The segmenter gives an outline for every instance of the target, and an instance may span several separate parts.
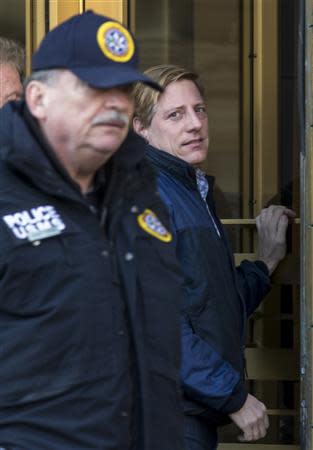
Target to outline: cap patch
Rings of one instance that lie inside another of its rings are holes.
[[[120,24],[113,21],[109,21],[102,24],[99,28],[97,32],[97,41],[99,46],[101,50],[107,58],[113,61],[118,62],[127,62],[131,59],[134,54],[135,49],[135,45],[132,37],[128,30]]]
[[[147,209],[137,217],[138,222],[141,228],[151,235],[164,242],[172,242],[172,234],[165,228],[156,215],[153,211]]]

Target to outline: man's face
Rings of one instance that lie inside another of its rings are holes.
[[[10,100],[15,100],[21,97],[22,91],[22,86],[19,75],[17,71],[14,67],[9,64],[3,63],[5,64],[0,64],[0,107]]]
[[[43,98],[43,105],[44,111],[38,119],[44,133],[55,152],[70,173],[78,169],[85,172],[96,170],[110,158],[118,149],[126,137],[129,127],[129,123],[133,113],[133,102],[131,98],[129,87],[106,89],[95,89],[82,82],[69,71],[62,71],[55,81],[46,86]]]
[[[208,118],[204,101],[196,85],[191,80],[182,80],[168,84],[157,105],[155,114],[150,125],[146,130],[146,138],[150,144],[179,158],[187,162],[192,165],[197,165],[205,160],[208,151],[209,137]]]

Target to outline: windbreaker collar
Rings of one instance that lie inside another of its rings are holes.
[[[79,189],[78,185],[71,179],[66,171],[59,161],[54,152],[42,133],[38,123],[29,111],[24,101],[19,102],[11,102],[0,110],[0,148],[1,158],[6,160],[14,169],[19,171],[30,177],[36,182],[46,186],[51,185],[50,188],[54,190],[57,184],[60,190],[60,183],[68,186],[70,184],[75,190]],[[132,172],[137,165],[145,157],[145,143],[143,139],[135,133],[130,131],[126,139],[117,152],[99,171],[112,172],[118,170],[122,177]]]
[[[177,179],[188,185],[191,189],[198,190],[196,176],[196,172],[195,168],[185,161],[166,152],[158,149],[150,145],[147,145],[147,157],[155,167],[162,171],[167,173]],[[210,190],[213,189],[214,181],[214,177],[206,175],[209,185]]]

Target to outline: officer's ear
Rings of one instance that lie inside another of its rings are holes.
[[[48,86],[41,82],[34,80],[29,82],[29,83],[26,87],[25,95],[25,99],[28,107],[32,115],[38,119],[44,119],[46,115],[47,109],[47,103],[46,99]]]
[[[135,116],[133,119],[133,127],[134,131],[142,137],[148,142],[148,132],[147,128],[145,128],[139,118]]]

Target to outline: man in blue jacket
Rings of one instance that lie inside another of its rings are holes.
[[[156,194],[152,170],[144,158],[145,147],[140,137],[126,137],[133,111],[132,84],[140,80],[156,90],[160,87],[137,70],[137,46],[130,32],[117,21],[89,12],[73,17],[47,34],[33,58],[33,73],[26,82],[24,101],[8,103],[0,112],[0,438],[1,450],[181,450],[183,446],[183,417],[179,390],[180,338],[179,313],[181,294],[181,276],[177,264],[166,210]]]
[[[176,252],[185,276],[182,324],[182,381],[185,397],[185,444],[187,450],[215,450],[217,443],[217,427],[231,420],[242,430],[241,441],[256,440],[265,436],[268,423],[265,405],[246,391],[244,376],[245,362],[244,355],[246,318],[255,310],[270,288],[270,276],[286,252],[285,236],[289,217],[294,217],[293,212],[282,206],[272,206],[264,210],[257,219],[260,237],[259,260],[255,262],[244,261],[238,268],[234,268],[233,257],[222,226],[215,212],[212,194],[214,181],[198,167],[207,157],[209,138],[208,119],[202,91],[197,75],[180,67],[165,65],[152,68],[145,72],[163,87],[164,93],[150,92],[143,85],[135,88],[135,109],[134,128],[147,142],[147,156],[157,171],[159,192],[169,211],[175,233]]]

